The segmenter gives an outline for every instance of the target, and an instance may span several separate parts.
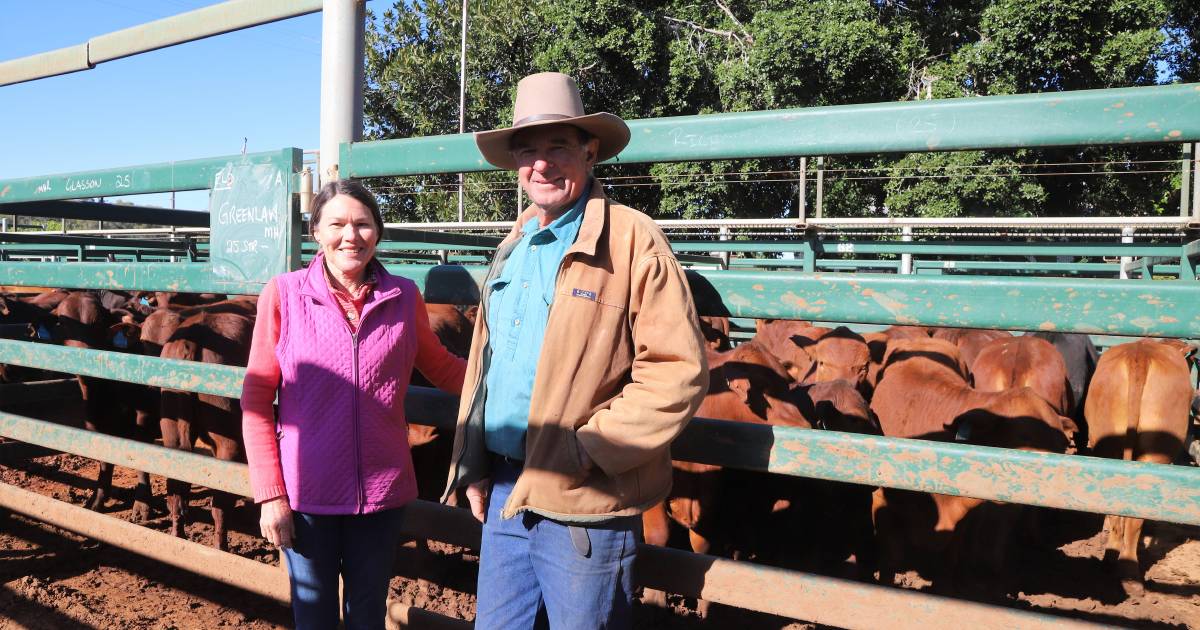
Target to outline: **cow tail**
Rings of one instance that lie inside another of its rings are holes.
[[[1135,356],[1129,365],[1130,372],[1127,399],[1126,432],[1124,447],[1123,459],[1133,461],[1133,450],[1137,440],[1137,431],[1140,421],[1141,401],[1151,363],[1147,357]]]

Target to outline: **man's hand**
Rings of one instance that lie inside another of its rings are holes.
[[[578,459],[581,470],[585,472],[588,472],[596,466],[594,462],[582,445],[577,442],[577,447]]]
[[[466,490],[466,494],[473,516],[481,523],[485,523],[491,484],[490,477],[468,485]]]
[[[292,548],[294,527],[292,512],[286,496],[281,496],[261,504],[260,529],[262,534],[271,544],[281,548]]]

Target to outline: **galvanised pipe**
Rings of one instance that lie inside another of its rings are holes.
[[[323,0],[320,91],[320,138],[319,175],[323,183],[339,179],[339,145],[359,140],[362,136],[362,122],[364,79],[364,30],[365,0]]]
[[[288,577],[281,568],[244,558],[151,529],[98,513],[6,484],[0,483],[0,507],[93,539],[122,548],[180,569],[278,601],[290,602]]]
[[[53,287],[84,289],[135,290],[254,295],[260,293],[265,283],[215,279],[210,263],[106,263],[102,262],[88,263],[0,262],[0,284],[12,286]]]

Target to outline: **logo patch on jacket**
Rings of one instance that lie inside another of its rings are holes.
[[[579,297],[594,301],[598,300],[595,292],[576,288],[572,292],[572,297]]]

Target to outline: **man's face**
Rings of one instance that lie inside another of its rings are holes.
[[[594,138],[580,144],[580,131],[572,126],[563,124],[539,126],[514,134],[511,145],[511,151],[517,163],[520,184],[532,201],[550,216],[557,216],[568,210],[581,194],[588,181],[590,171],[598,151],[599,141]]]

